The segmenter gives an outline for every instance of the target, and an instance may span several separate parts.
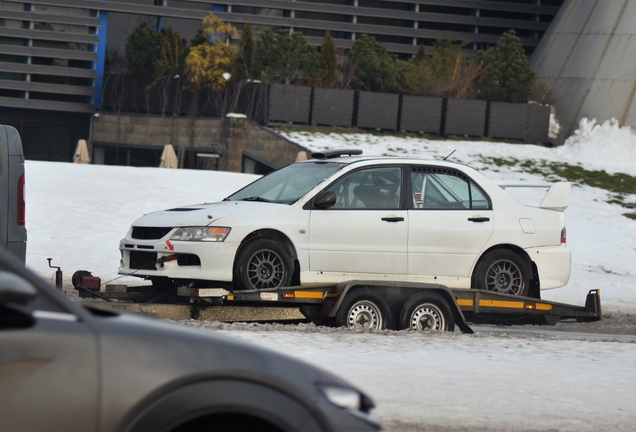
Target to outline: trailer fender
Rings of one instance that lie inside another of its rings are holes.
[[[443,285],[433,284],[399,282],[379,284],[377,281],[347,281],[337,284],[332,292],[337,295],[336,300],[332,302],[325,302],[321,311],[320,316],[334,318],[335,317],[345,298],[352,290],[363,288],[373,289],[379,293],[386,299],[393,310],[398,314],[402,307],[411,296],[416,293],[426,291],[434,292],[441,296],[447,303],[451,310],[456,324],[460,329],[464,333],[472,334],[473,332],[467,323],[464,316],[457,303],[455,297],[450,289]]]

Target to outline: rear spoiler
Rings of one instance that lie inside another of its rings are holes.
[[[509,184],[505,183],[497,185],[503,189],[510,188],[544,188],[549,189],[539,206],[541,208],[563,212],[570,205],[571,183],[569,182],[560,182],[553,184],[536,185],[526,184]]]

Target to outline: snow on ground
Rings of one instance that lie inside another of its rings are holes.
[[[387,431],[580,431],[634,431],[636,423],[634,384],[636,380],[636,343],[567,340],[547,337],[522,337],[503,334],[422,334],[404,331],[390,331],[367,333],[303,325],[298,326],[207,323],[204,327],[276,350],[339,374],[371,395],[377,404],[374,414],[382,420]]]
[[[294,326],[187,322],[281,351],[338,373],[369,393],[379,405],[375,413],[390,431],[436,430],[441,431],[529,431],[548,430],[571,431],[630,431],[636,429],[636,344],[618,340],[582,340],[540,336],[524,336],[487,332],[474,335],[450,334],[421,334],[389,331],[362,333],[304,325]],[[219,200],[257,177],[250,175],[219,172],[102,166],[27,161],[27,265],[45,278],[54,280],[54,270],[48,268],[47,257],[63,269],[67,288],[74,270],[87,269],[105,282],[117,278],[119,259],[118,243],[138,216],[159,209]],[[552,149],[539,146],[470,141],[449,141],[356,134],[331,134],[287,133],[289,138],[313,150],[332,148],[362,148],[366,154],[406,155],[439,160],[455,150],[450,159],[469,164],[497,182],[546,183],[541,176],[521,172],[513,166],[494,167],[485,158],[564,162],[636,176],[635,132],[608,121],[601,126],[585,120],[580,129],[564,146]],[[580,331],[605,331],[623,326],[622,333],[636,334],[636,222],[623,216],[627,209],[606,203],[608,192],[590,186],[573,187],[572,203],[566,211],[568,246],[573,252],[572,276],[567,287],[543,292],[544,298],[581,305],[589,289],[600,288],[606,321],[599,323],[558,325]],[[531,203],[541,198],[543,192],[520,192],[517,199]],[[141,280],[127,277],[126,282],[137,283]],[[636,202],[636,194],[627,201]]]

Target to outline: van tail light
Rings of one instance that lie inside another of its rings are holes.
[[[17,189],[17,226],[25,226],[26,222],[26,213],[25,190],[25,176],[23,173],[18,180]]]
[[[566,237],[567,239],[566,232],[566,228],[564,227],[561,232],[561,244],[565,244],[566,242]]]

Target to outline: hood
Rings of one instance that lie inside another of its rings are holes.
[[[174,379],[179,375],[206,374],[232,376],[252,375],[256,370],[273,381],[286,381],[308,393],[313,393],[315,389],[314,384],[319,382],[332,384],[355,389],[355,387],[338,377],[304,362],[253,344],[211,331],[131,314],[110,312],[93,318],[94,329],[99,331],[105,357],[105,363],[114,366],[119,364],[118,358],[134,355],[139,368],[136,373],[148,375],[148,380]]]
[[[271,210],[278,210],[287,204],[280,204],[260,202],[232,201],[223,201],[225,202],[207,203],[180,207],[153,212],[145,215],[133,222],[132,226],[156,227],[206,226],[222,218],[233,216],[239,214],[244,214],[257,212],[261,213]]]

